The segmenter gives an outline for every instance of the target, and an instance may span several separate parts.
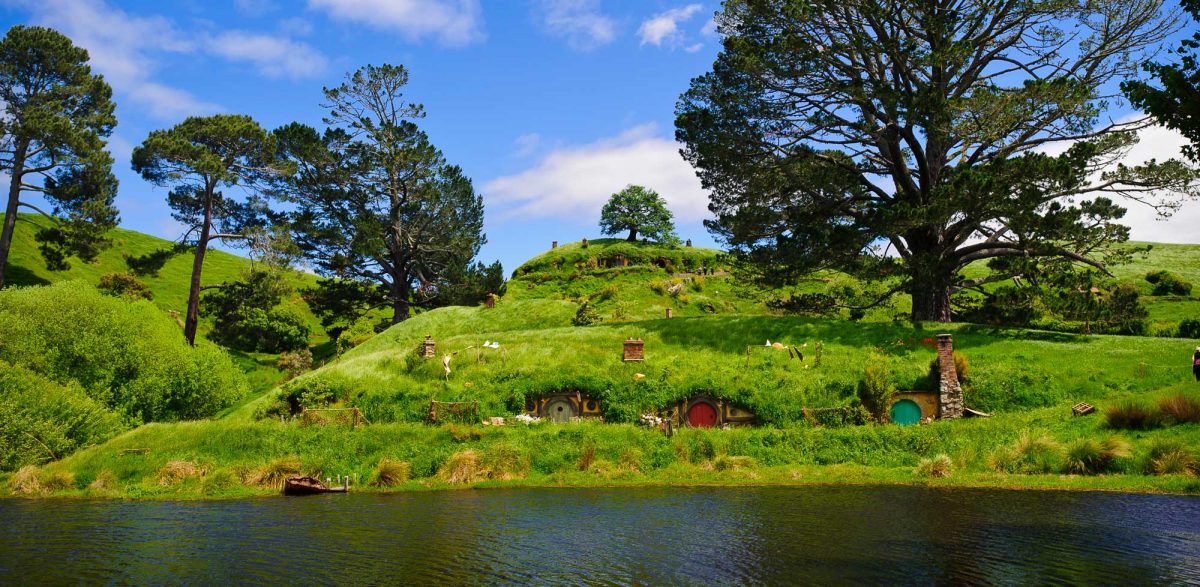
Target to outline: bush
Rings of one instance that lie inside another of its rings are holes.
[[[277,368],[285,372],[289,380],[312,369],[313,365],[313,359],[311,351],[306,348],[291,352],[285,352],[281,354],[277,362]]]
[[[1163,398],[1159,401],[1158,406],[1165,417],[1176,424],[1195,423],[1200,423],[1200,400],[1183,394],[1176,394],[1176,395]]]
[[[60,459],[85,446],[102,443],[125,430],[120,417],[89,397],[76,384],[60,385],[23,367],[12,365],[0,360],[0,460],[0,471],[12,471],[24,466]]]
[[[1151,406],[1137,400],[1128,400],[1122,403],[1111,406],[1105,410],[1106,422],[1110,428],[1129,430],[1145,430],[1155,428],[1163,424],[1162,413]]]
[[[955,351],[953,357],[958,381],[960,385],[964,384],[969,380],[970,372],[970,366],[969,361],[963,353]],[[929,378],[932,385],[932,389],[937,389],[940,384],[940,359],[936,357],[930,362],[929,369]]]
[[[1176,295],[1185,296],[1189,296],[1192,290],[1192,284],[1184,280],[1176,274],[1168,271],[1161,270],[1146,274],[1146,280],[1154,286],[1152,290],[1153,295],[1160,296]]]
[[[60,385],[77,384],[89,398],[135,422],[166,421],[203,418],[212,415],[241,397],[248,390],[244,376],[223,349],[199,340],[194,348],[186,343],[174,321],[151,303],[108,296],[82,282],[65,282],[43,287],[13,288],[0,291],[0,360],[28,366],[33,372]]]
[[[1128,457],[1130,453],[1130,448],[1127,442],[1116,437],[1108,437],[1100,441],[1085,437],[1076,440],[1067,445],[1065,459],[1065,468],[1068,473],[1093,475],[1107,472],[1112,469],[1117,459]]]
[[[374,337],[376,333],[375,324],[372,320],[365,316],[359,318],[346,329],[337,334],[337,349],[339,354],[364,343]]]
[[[579,307],[572,321],[573,326],[588,326],[600,323],[602,318],[598,311],[590,303],[585,301]]]
[[[1178,337],[1183,338],[1200,339],[1200,320],[1196,319],[1185,319],[1179,323],[1177,334]]]
[[[938,454],[931,458],[922,459],[914,471],[914,474],[921,477],[938,478],[946,478],[950,476],[953,468],[953,463],[949,456],[945,454]]]
[[[134,299],[153,300],[153,293],[147,285],[131,273],[109,273],[101,276],[97,289],[109,295]]]
[[[1022,434],[1011,448],[999,448],[989,458],[989,466],[999,472],[1030,474],[1043,474],[1055,472],[1061,468],[1063,459],[1062,447],[1048,435],[1036,435],[1027,432]]]
[[[884,359],[873,358],[866,364],[863,378],[858,385],[858,396],[863,405],[876,421],[883,422],[888,421],[888,412],[895,394],[896,390],[891,369]]]
[[[1153,475],[1177,474],[1193,474],[1200,471],[1200,464],[1181,442],[1176,440],[1159,440],[1152,445],[1147,456],[1147,465],[1146,470]]]

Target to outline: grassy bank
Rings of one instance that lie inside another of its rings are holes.
[[[9,494],[165,499],[265,495],[277,493],[283,476],[306,473],[324,478],[349,474],[362,490],[415,490],[489,486],[708,485],[845,483],[1111,490],[1200,494],[1200,478],[1184,473],[1155,475],[1155,451],[1170,445],[1200,455],[1200,424],[1184,424],[1134,432],[1108,429],[1102,416],[1072,417],[1066,404],[1013,414],[908,427],[877,425],[837,428],[808,427],[679,430],[670,438],[657,430],[626,424],[597,423],[512,425],[502,427],[403,423],[366,426],[357,430],[342,426],[302,426],[297,423],[216,421],[148,425],[44,467],[19,471],[2,480]],[[1069,474],[1065,463],[1071,444],[1081,439],[1114,439],[1128,448],[1100,474]],[[931,476],[922,467],[942,455],[949,459],[945,477]],[[1056,452],[1057,463],[1046,463],[1046,446]],[[1008,455],[1024,449],[1015,466]]]

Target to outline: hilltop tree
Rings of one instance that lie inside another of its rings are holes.
[[[411,305],[430,305],[445,296],[446,278],[476,254],[483,243],[483,201],[460,168],[451,164],[411,120],[424,116],[422,106],[404,102],[403,90],[409,74],[402,66],[385,65],[363,67],[347,77],[341,86],[325,89],[328,128],[322,133],[296,122],[278,130],[281,156],[297,165],[299,171],[279,195],[298,207],[294,220],[296,239],[320,273],[340,281],[325,281],[326,292],[310,293],[309,299],[327,319],[348,319],[374,308],[391,306],[393,324],[409,318]]]
[[[602,234],[610,235],[628,231],[627,241],[635,242],[640,233],[643,238],[669,244],[679,240],[674,232],[673,215],[667,208],[665,202],[656,191],[637,185],[629,185],[621,191],[613,194],[602,209],[600,223]]]
[[[147,180],[162,187],[173,187],[167,197],[173,217],[187,227],[183,240],[194,245],[194,258],[185,323],[185,338],[194,346],[197,327],[203,262],[209,244],[215,240],[244,244],[248,242],[253,232],[260,231],[274,220],[264,200],[256,194],[270,181],[291,171],[287,165],[275,159],[275,138],[247,115],[215,115],[207,117],[190,117],[171,129],[153,131],[133,153],[132,167]],[[225,194],[221,188],[239,189],[249,194],[243,201]]]
[[[725,44],[710,73],[694,79],[677,106],[677,138],[711,196],[709,229],[731,247],[735,256],[770,280],[784,281],[815,269],[830,268],[865,276],[896,278],[888,294],[906,290],[913,296],[912,319],[950,321],[952,292],[1019,275],[1036,275],[1044,263],[1084,264],[1101,269],[1122,254],[1112,245],[1127,239],[1129,230],[1118,222],[1125,212],[1109,197],[1122,196],[1168,209],[1193,188],[1194,173],[1178,161],[1152,162],[1139,167],[1115,166],[1147,122],[1103,123],[1099,120],[1117,82],[1136,73],[1136,64],[1175,29],[1175,16],[1158,0],[1112,0],[1085,4],[1046,0],[1001,0],[989,3],[883,0],[728,0],[716,19]],[[969,281],[959,271],[975,261],[988,261],[993,273]]]
[[[1161,64],[1154,62],[1147,63],[1143,68],[1156,78],[1161,87],[1156,87],[1144,81],[1138,80],[1126,81],[1122,86],[1132,103],[1152,115],[1162,124],[1183,134],[1191,143],[1183,148],[1184,154],[1195,162],[1200,163],[1200,32],[1196,32],[1190,39],[1184,39],[1175,51],[1181,60],[1178,64]],[[1195,21],[1200,22],[1200,0],[1179,0],[1182,7],[1189,12]]]
[[[69,269],[68,257],[74,255],[89,262],[110,243],[104,236],[119,220],[113,203],[118,183],[111,172],[112,158],[103,148],[116,123],[110,88],[101,76],[91,74],[87,50],[74,46],[70,39],[49,28],[18,26],[11,28],[0,43],[0,102],[4,111],[0,126],[0,170],[9,175],[9,188],[0,240],[0,288],[4,285],[6,267],[19,210],[23,207],[38,213],[41,221],[28,220],[39,228],[36,237],[47,266],[53,270]],[[23,193],[40,194],[53,208],[48,212],[21,198]]]

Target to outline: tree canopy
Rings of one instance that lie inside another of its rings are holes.
[[[1194,172],[1178,161],[1152,162],[1136,167],[1116,165],[1147,121],[1105,122],[1101,118],[1120,81],[1136,73],[1138,61],[1175,29],[1176,15],[1159,0],[1112,0],[1083,4],[1044,0],[1003,0],[989,3],[919,0],[728,0],[716,20],[725,44],[710,72],[694,80],[677,105],[677,138],[711,196],[709,229],[741,260],[768,278],[782,281],[821,267],[895,280],[887,293],[910,292],[914,320],[950,320],[952,292],[1019,275],[1036,276],[1047,264],[1103,266],[1123,255],[1114,245],[1129,238],[1115,196],[1143,202],[1168,210],[1193,189]],[[959,272],[975,261],[987,261],[993,273],[972,281]]]
[[[185,325],[185,337],[193,345],[196,337],[203,259],[212,240],[229,240],[239,243],[248,243],[252,232],[265,229],[273,217],[264,199],[255,194],[268,183],[291,171],[289,166],[275,159],[275,138],[247,115],[216,115],[206,117],[190,117],[172,128],[153,131],[133,153],[132,165],[145,179],[160,186],[172,188],[167,197],[173,217],[188,228],[183,240],[194,245],[194,259]],[[236,189],[250,195],[241,200],[225,194],[220,188]]]
[[[48,268],[55,270],[68,270],[71,255],[90,261],[110,243],[103,235],[118,222],[117,211],[113,204],[118,184],[111,172],[112,158],[105,150],[104,138],[110,135],[116,122],[110,88],[100,75],[92,75],[87,51],[74,45],[69,38],[49,28],[18,26],[11,28],[0,42],[0,107],[4,108],[0,129],[0,170],[10,176],[3,228],[0,232],[0,288],[4,285],[4,274],[20,207],[39,213],[40,220],[28,220],[39,227],[36,236]],[[53,208],[48,211],[38,208],[32,201],[22,199],[22,193],[40,194]]]
[[[325,281],[325,292],[337,292],[332,298],[319,292],[309,298],[328,320],[337,318],[352,322],[357,315],[376,307],[391,306],[393,323],[409,318],[411,305],[430,305],[446,295],[450,277],[463,271],[483,243],[483,201],[459,166],[451,165],[412,120],[423,116],[423,107],[403,101],[409,73],[401,66],[385,65],[363,67],[348,76],[341,86],[325,89],[328,127],[323,133],[297,122],[277,130],[281,157],[297,165],[298,172],[280,195],[298,207],[294,217],[295,239],[321,274],[343,281]]]
[[[1184,154],[1194,162],[1200,163],[1200,32],[1196,32],[1190,39],[1184,39],[1174,52],[1180,59],[1180,63],[1164,64],[1149,62],[1143,68],[1153,75],[1160,86],[1155,86],[1145,80],[1132,80],[1125,82],[1122,86],[1133,104],[1154,116],[1160,123],[1183,134],[1192,143],[1183,147]],[[1179,0],[1182,7],[1191,14],[1193,20],[1200,25],[1200,0]]]
[[[637,185],[629,185],[619,192],[613,194],[602,209],[600,223],[602,234],[610,235],[628,231],[627,240],[632,242],[637,240],[639,234],[646,239],[668,244],[678,243],[673,222],[673,216],[662,197],[656,191]]]

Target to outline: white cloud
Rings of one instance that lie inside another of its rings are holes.
[[[612,42],[616,36],[616,24],[613,19],[601,13],[598,0],[540,0],[539,5],[541,12],[541,24],[550,34],[566,39],[570,47],[579,50],[591,50]]]
[[[258,71],[270,77],[288,77],[294,79],[311,77],[321,74],[329,63],[323,54],[306,44],[268,35],[251,33],[242,31],[226,31],[208,39],[207,48],[210,52],[232,61],[248,62],[254,64]]]
[[[235,0],[235,6],[239,13],[251,17],[259,17],[272,12],[278,9],[278,5],[273,0]]]
[[[280,21],[278,25],[279,30],[286,35],[303,36],[307,36],[312,33],[313,29],[312,23],[306,19],[299,17],[290,17]]]
[[[94,70],[103,74],[116,91],[126,94],[156,116],[167,118],[188,114],[199,114],[219,111],[218,106],[200,100],[181,90],[167,87],[152,81],[155,62],[153,55],[163,53],[187,53],[196,50],[196,43],[179,32],[168,19],[160,17],[136,17],[109,6],[101,0],[31,0],[20,3],[32,14],[35,23],[55,28],[89,51],[91,64]]]
[[[1151,207],[1135,202],[1124,203],[1128,211],[1122,223],[1131,227],[1131,238],[1135,240],[1171,243],[1200,243],[1200,202],[1189,200],[1184,202],[1181,208],[1168,218],[1162,219]],[[1138,165],[1153,159],[1159,161],[1170,159],[1183,159],[1179,149],[1188,142],[1179,132],[1160,126],[1151,126],[1139,132],[1139,143],[1132,148],[1122,162],[1126,165]]]
[[[400,33],[410,41],[418,41],[427,37],[436,37],[445,45],[463,45],[483,39],[483,19],[479,0],[309,0],[309,8],[322,10],[335,19],[363,24],[378,29],[392,30]]]
[[[666,201],[678,222],[692,222],[709,217],[707,209],[708,198],[692,168],[679,154],[679,145],[672,139],[663,137],[652,123],[630,129],[614,138],[604,139],[590,144],[558,149],[547,154],[532,168],[517,174],[494,179],[486,183],[482,190],[490,210],[497,210],[500,219],[551,217],[588,225],[597,219],[601,208],[611,195],[629,184],[643,185],[658,192]]]
[[[539,134],[535,133],[529,133],[517,137],[514,141],[515,149],[511,155],[516,158],[522,158],[527,157],[535,152],[541,144],[541,138]]]
[[[672,9],[656,15],[642,22],[638,30],[641,45],[650,44],[656,46],[676,47],[685,44],[686,38],[679,25],[688,20],[703,9],[702,4],[688,4],[690,5]]]

